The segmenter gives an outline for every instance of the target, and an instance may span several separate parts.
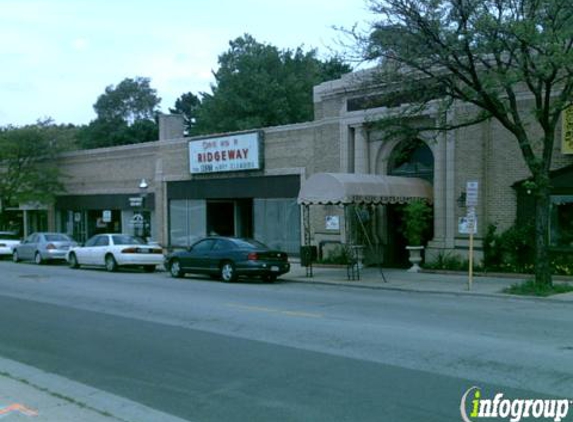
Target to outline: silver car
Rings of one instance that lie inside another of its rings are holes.
[[[78,244],[66,234],[58,233],[50,233],[38,232],[30,235],[19,245],[14,248],[12,256],[14,262],[18,262],[22,260],[32,260],[37,264],[41,264],[47,261],[56,260],[60,260],[64,261],[69,248]]]

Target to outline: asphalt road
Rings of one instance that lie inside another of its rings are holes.
[[[64,266],[0,263],[0,355],[113,393],[192,421],[460,421],[459,407],[462,394],[475,384],[493,395],[496,391],[512,397],[535,398],[543,396],[573,398],[573,305],[501,299],[433,295],[280,282],[276,284],[248,283],[225,284],[200,278],[172,279],[165,274],[126,272],[110,274],[100,270],[70,270]]]

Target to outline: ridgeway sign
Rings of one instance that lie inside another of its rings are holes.
[[[236,171],[257,170],[262,168],[262,161],[260,152],[261,142],[261,137],[259,132],[222,137],[210,138],[189,142],[189,152],[190,172],[193,174],[225,172]]]

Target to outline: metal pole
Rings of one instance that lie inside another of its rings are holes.
[[[471,290],[473,282],[473,246],[474,242],[473,237],[473,227],[470,227],[470,231],[469,258],[469,271],[468,286],[468,290]],[[469,225],[472,226],[474,225]]]
[[[475,207],[471,205],[468,209],[468,222],[469,236],[470,234],[469,240],[470,244],[469,245],[469,252],[468,285],[468,290],[471,290],[473,282],[473,260],[474,238],[474,233],[476,225]]]
[[[306,277],[313,278],[313,271],[312,254],[310,249],[311,243],[311,236],[310,219],[309,204],[305,204],[303,207],[304,236],[305,252],[309,254],[306,269]]]

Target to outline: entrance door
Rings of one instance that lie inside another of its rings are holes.
[[[406,268],[409,266],[408,255],[406,248],[407,244],[403,231],[404,224],[403,221],[403,214],[402,210],[403,206],[397,205],[387,205],[388,231],[388,245],[392,246],[386,249],[385,263],[386,261],[390,267]]]
[[[253,199],[240,199],[231,201],[225,200],[216,200],[207,202],[207,235],[233,236],[248,238],[253,238]]]
[[[235,209],[234,202],[224,201],[209,201],[207,204],[207,234],[210,235],[231,236],[235,236]]]

